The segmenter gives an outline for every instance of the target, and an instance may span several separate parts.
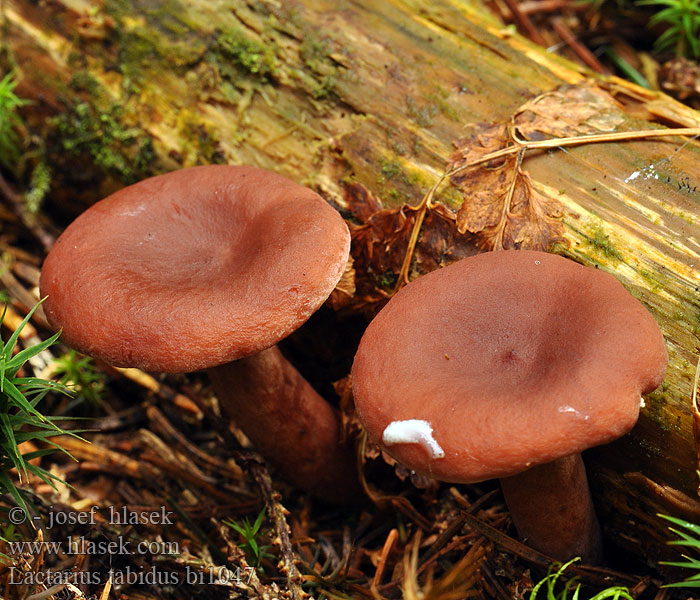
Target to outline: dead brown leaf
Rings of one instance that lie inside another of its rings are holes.
[[[528,140],[535,140],[547,137],[567,137],[612,131],[624,121],[624,114],[619,105],[611,95],[595,85],[580,85],[578,86],[565,86],[539,96],[521,106],[514,114],[513,123],[521,137]]]
[[[391,295],[403,262],[411,235],[420,209],[406,205],[397,208],[381,209],[381,203],[360,183],[352,183],[345,187],[345,199],[352,214],[361,224],[351,226],[352,245],[351,252],[354,263],[356,296],[356,301],[369,304],[385,301]],[[455,213],[444,205],[437,203],[430,207],[422,224],[421,233],[414,254],[414,275],[423,274],[477,252],[470,236],[465,236],[457,230]]]
[[[564,210],[562,204],[536,188],[528,172],[521,168],[526,149],[518,149],[518,142],[580,136],[614,130],[623,120],[624,115],[618,104],[611,95],[594,85],[566,86],[539,96],[526,103],[516,111],[509,123],[478,126],[472,135],[456,142],[457,151],[450,157],[449,171],[459,170],[450,177],[451,183],[460,189],[465,199],[457,215],[457,226],[460,231],[475,234],[478,246],[487,250],[508,249],[549,250],[555,243],[565,243],[564,228],[560,220]],[[510,151],[490,160],[484,160],[490,155],[506,149]]]
[[[563,215],[563,208],[559,202],[536,190],[528,173],[520,167],[521,155],[513,155],[506,158],[497,168],[480,168],[461,172],[451,177],[451,183],[461,190],[465,199],[457,215],[457,227],[460,232],[469,232],[477,236],[477,245],[487,250],[506,249],[526,249],[546,251],[557,242],[566,243],[563,224],[557,219]],[[468,163],[463,162],[461,148],[453,157],[452,169]]]

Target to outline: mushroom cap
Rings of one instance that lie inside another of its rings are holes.
[[[47,257],[42,270],[40,286],[47,318],[53,327],[62,329],[62,341],[79,350],[114,365],[166,372],[185,372],[214,366],[253,354],[278,342],[299,327],[324,302],[343,273],[349,252],[350,234],[341,216],[316,193],[276,173],[254,167],[213,165],[189,168],[154,177],[120,190],[89,208],[64,231]]]
[[[507,476],[613,440],[628,432],[638,419],[641,394],[654,390],[662,381],[668,360],[663,337],[652,315],[610,274],[580,265],[562,257],[541,252],[513,250],[484,253],[463,260],[414,280],[393,297],[368,326],[358,348],[352,371],[353,391],[358,414],[369,435],[399,462],[416,471],[440,480],[466,483]]]

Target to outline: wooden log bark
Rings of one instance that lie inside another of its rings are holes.
[[[649,92],[617,79],[594,76],[511,33],[467,0],[389,0],[382,2],[339,0],[252,1],[110,0],[59,0],[39,4],[26,0],[2,0],[2,46],[22,77],[18,91],[35,102],[26,115],[31,128],[45,140],[46,156],[54,171],[54,201],[47,209],[68,219],[115,187],[156,172],[199,163],[248,163],[270,168],[313,187],[343,210],[348,208],[348,184],[359,184],[388,208],[417,203],[446,168],[457,140],[471,133],[475,123],[506,123],[527,100],[565,85],[600,89],[613,101],[617,130],[700,126],[700,114],[657,92]],[[691,396],[700,328],[700,277],[698,143],[674,137],[586,145],[526,154],[522,163],[535,185],[562,205],[566,256],[610,271],[653,312],[666,338],[671,363],[663,387],[648,398],[637,428],[621,441],[586,455],[595,499],[607,539],[652,562],[669,554],[664,542],[670,537],[657,511],[700,521],[691,413]],[[444,186],[435,198],[453,209],[464,201],[455,188]],[[466,233],[466,245],[484,245],[478,235]],[[425,268],[414,263],[413,276]]]

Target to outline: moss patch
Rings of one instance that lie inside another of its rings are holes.
[[[231,61],[242,70],[257,77],[270,78],[277,70],[275,56],[269,46],[265,45],[258,40],[245,34],[243,30],[236,28],[218,30],[216,37],[216,48],[221,56]]]
[[[111,106],[105,111],[98,111],[88,102],[79,102],[74,105],[67,107],[66,111],[51,120],[51,124],[55,129],[58,137],[56,141],[61,150],[75,156],[89,157],[96,165],[114,174],[125,183],[132,183],[148,174],[155,155],[151,139],[141,129],[127,126],[124,122],[123,110],[117,106]]]
[[[608,235],[604,231],[601,225],[597,224],[592,227],[589,234],[585,236],[593,248],[608,258],[617,261],[622,261],[623,258],[619,251],[613,246]]]

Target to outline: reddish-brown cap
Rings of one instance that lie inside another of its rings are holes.
[[[296,329],[325,301],[343,272],[349,251],[350,235],[342,217],[316,193],[275,173],[247,166],[207,166],[185,169],[149,179],[123,189],[92,206],[65,230],[44,262],[40,285],[47,317],[54,327],[63,329],[62,340],[72,347],[118,366],[132,366],[154,371],[183,372],[215,366],[259,351],[273,345]]]
[[[351,373],[358,415],[371,436],[405,466],[443,481],[472,482],[509,475],[614,440],[630,430],[638,418],[641,396],[660,385],[668,362],[663,337],[653,317],[613,276],[555,255],[529,251],[500,251],[473,256],[417,279],[399,292],[373,320],[361,341]]]

